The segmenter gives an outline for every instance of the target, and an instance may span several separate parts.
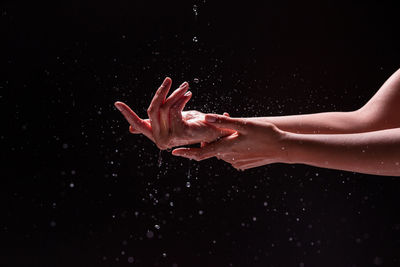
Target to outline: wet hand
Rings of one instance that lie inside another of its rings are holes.
[[[121,112],[129,123],[131,133],[139,133],[143,134],[153,141],[161,149],[166,149],[178,146],[199,143],[211,142],[215,140],[219,137],[231,134],[234,131],[226,129],[220,129],[215,126],[208,124],[204,121],[204,114],[197,111],[182,111],[193,94],[188,90],[189,86],[186,81],[166,99],[168,93],[172,82],[170,78],[166,78],[155,94],[151,103],[147,111],[149,119],[143,120],[136,115],[127,105],[121,102],[116,102],[115,105]]]
[[[205,115],[205,119],[209,125],[216,126],[220,128],[230,129],[236,132],[219,140],[206,145],[201,148],[178,148],[172,151],[173,156],[174,155],[196,160],[202,160],[214,157],[221,159],[229,163],[237,169],[242,170],[278,162],[288,162],[288,157],[284,142],[285,142],[285,133],[272,124],[243,118],[233,118],[213,114]]]

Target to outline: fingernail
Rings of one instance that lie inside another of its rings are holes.
[[[191,91],[187,91],[184,95],[184,96],[188,96],[192,94],[192,92]]]
[[[183,82],[180,86],[181,88],[187,85],[187,82]]]
[[[168,84],[170,82],[170,78],[168,77],[166,77],[163,82],[162,85],[164,85],[164,86]]]
[[[122,111],[122,109],[118,104],[117,102],[114,104],[116,108],[120,111]]]
[[[216,122],[217,119],[216,116],[210,115],[206,115],[205,118],[206,121],[209,122]]]

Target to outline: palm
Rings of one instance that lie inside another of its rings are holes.
[[[219,137],[231,134],[233,130],[221,129],[205,123],[204,119],[205,114],[198,111],[182,111],[193,94],[188,90],[189,86],[186,81],[167,98],[166,97],[169,91],[172,82],[170,78],[166,78],[155,94],[147,111],[149,119],[142,120],[125,104],[121,102],[116,102],[115,105],[122,113],[130,124],[130,133],[143,134],[153,141],[160,149],[164,149],[171,148],[176,146],[215,141]]]
[[[220,129],[205,123],[204,119],[205,115],[204,113],[194,110],[188,111],[182,111],[182,119],[174,128],[173,132],[170,137],[168,144],[169,147],[173,147],[204,142],[211,142],[217,139],[218,137],[228,135],[232,133],[232,131],[227,129]],[[142,133],[138,130],[134,130],[131,128],[130,132],[135,134]],[[144,121],[151,129],[151,124],[149,119],[145,119]]]

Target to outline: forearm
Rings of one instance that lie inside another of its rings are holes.
[[[400,116],[397,115],[400,113],[400,68],[387,80],[367,104],[355,111],[349,112],[331,112],[302,115],[271,117],[262,117],[253,119],[272,123],[282,130],[296,133],[313,134],[332,134],[357,133],[395,128],[400,127]]]
[[[276,125],[279,129],[293,133],[312,134],[335,134],[356,133],[374,130],[372,125],[365,122],[363,115],[358,111],[351,112],[331,112],[311,114],[270,117],[249,118],[249,120],[268,122]]]
[[[400,128],[355,134],[339,134],[331,135],[321,134],[317,135],[311,134],[302,134],[286,133],[284,139],[284,146],[287,151],[287,163],[297,163],[310,165],[327,168],[344,170],[372,174],[395,176],[400,176]]]

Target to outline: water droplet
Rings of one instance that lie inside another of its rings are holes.
[[[196,36],[194,37],[193,38],[193,42],[196,42],[194,43],[198,42],[198,38]]]
[[[158,167],[161,167],[162,165],[162,150],[160,150],[159,153],[158,163]]]
[[[147,238],[149,238],[150,239],[154,237],[154,233],[153,232],[149,230],[149,232],[148,230],[146,234]]]
[[[133,263],[134,262],[134,258],[132,257],[128,257],[128,263]]]
[[[193,82],[194,80],[194,83],[198,84],[196,83],[199,83],[199,79],[198,78],[194,78]]]
[[[190,188],[191,184],[189,181],[187,182],[186,183],[186,187],[189,188]]]
[[[74,183],[71,182],[69,185],[70,188],[74,188],[75,184],[74,186]]]
[[[160,230],[160,225],[156,224],[154,227],[158,230],[159,228]]]
[[[199,215],[202,215],[204,212],[201,210],[199,210],[198,214],[199,212]]]

